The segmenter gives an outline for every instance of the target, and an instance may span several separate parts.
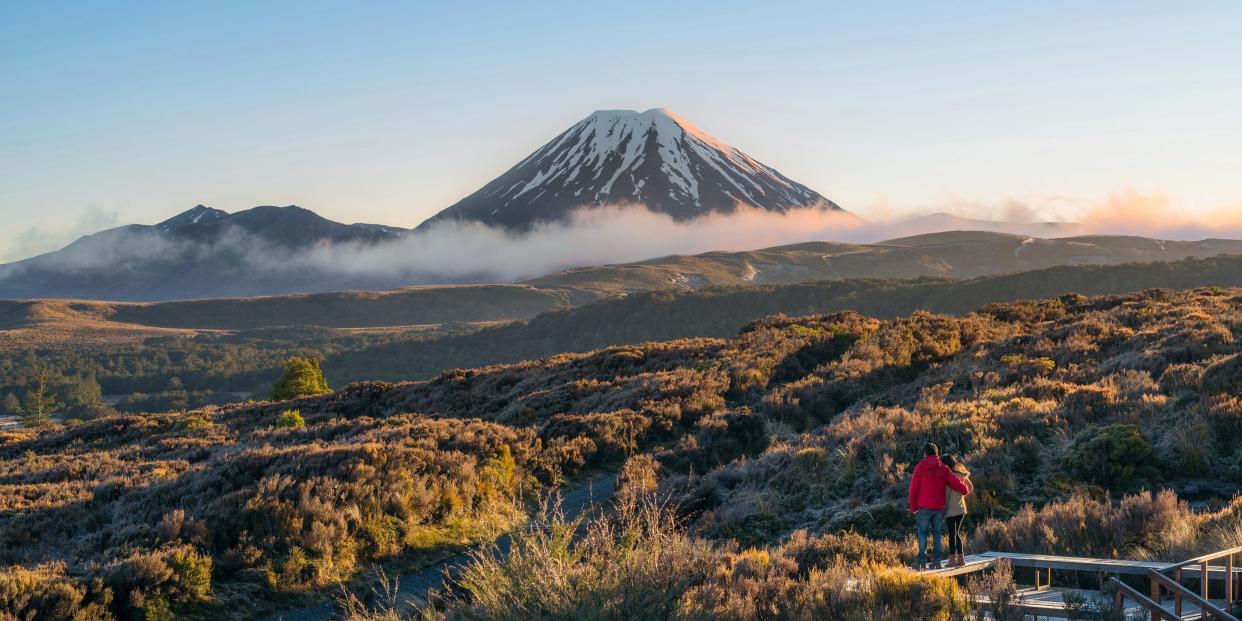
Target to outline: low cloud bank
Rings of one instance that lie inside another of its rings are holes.
[[[1179,210],[1162,194],[1119,193],[1081,212],[1076,223],[994,222],[967,219],[942,213],[916,217],[863,220],[844,212],[811,207],[780,213],[747,208],[685,222],[632,205],[578,210],[568,221],[542,224],[520,236],[476,223],[443,223],[387,243],[326,245],[290,252],[260,237],[235,230],[209,242],[165,237],[148,230],[116,229],[79,241],[62,252],[39,259],[40,268],[81,273],[96,272],[150,274],[154,265],[196,263],[247,276],[293,275],[370,287],[425,283],[521,281],[572,267],[636,261],[674,254],[747,250],[812,241],[867,243],[942,230],[979,229],[1041,237],[1060,237],[1091,234],[1124,234],[1171,239],[1200,239],[1208,237],[1242,238],[1242,209],[1224,209],[1209,213]],[[990,212],[1034,219],[1042,210],[1027,204],[1011,201]]]
[[[508,281],[532,278],[570,267],[635,261],[673,254],[693,254],[715,250],[736,251],[815,240],[856,241],[876,236],[874,227],[847,213],[814,208],[797,209],[783,214],[754,209],[740,209],[730,214],[714,214],[691,221],[678,221],[638,206],[620,206],[579,210],[566,222],[543,223],[526,234],[518,235],[476,223],[443,223],[396,241],[378,245],[351,245],[320,248],[298,259],[320,269],[362,275],[393,272],[431,274],[460,279],[487,277]]]

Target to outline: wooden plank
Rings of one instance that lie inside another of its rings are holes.
[[[995,560],[1008,559],[1014,567],[1049,569],[1072,571],[1100,571],[1112,574],[1146,575],[1149,570],[1160,571],[1170,567],[1169,563],[1153,561],[1142,561],[1119,559],[1103,559],[1006,552],[987,552],[977,556]]]
[[[995,559],[981,557],[980,555],[970,555],[965,557],[966,562],[963,566],[957,567],[950,567],[928,570],[924,570],[919,573],[925,573],[945,577],[950,577],[968,574],[991,569],[995,564]]]
[[[1025,615],[1047,618],[1066,618],[1066,607],[1064,599],[1064,594],[1073,592],[1102,602],[1107,599],[1101,592],[1064,588],[1044,588],[1039,590],[1025,589],[1018,591],[1016,600],[1011,603],[1013,608]],[[988,603],[988,597],[978,597],[975,602],[982,603]]]
[[[1162,572],[1178,569],[1177,565],[1165,562],[1123,559],[1105,559],[1008,552],[984,552],[967,558],[970,559],[1008,559],[1014,567],[1034,568],[1090,572],[1102,572],[1115,575],[1123,574],[1136,575],[1144,575],[1150,570]],[[1180,569],[1189,577],[1201,575],[1201,566],[1197,565]],[[1208,569],[1210,575],[1223,578],[1227,572],[1223,567],[1213,566]],[[1242,575],[1242,568],[1234,567],[1233,572]]]

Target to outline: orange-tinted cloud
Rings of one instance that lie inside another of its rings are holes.
[[[1212,237],[1242,238],[1242,206],[1223,207],[1211,209],[1191,209],[1176,203],[1163,193],[1144,194],[1132,191],[1111,194],[1106,200],[1087,211],[1080,223],[1080,232],[1095,234],[1123,234],[1182,240],[1194,240]]]

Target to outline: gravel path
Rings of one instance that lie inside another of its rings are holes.
[[[413,573],[398,576],[397,600],[402,602],[422,599],[429,590],[442,585],[445,574],[466,564],[470,559],[468,550]],[[567,519],[573,519],[597,504],[609,500],[615,490],[616,474],[594,477],[566,491],[561,496],[561,511]],[[287,611],[269,617],[264,621],[329,621],[335,617],[336,607],[332,600],[321,604]],[[505,535],[496,540],[498,556],[506,554],[510,545],[510,537]],[[489,544],[474,547],[475,551]]]

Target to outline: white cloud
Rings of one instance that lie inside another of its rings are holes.
[[[0,262],[15,261],[61,248],[80,237],[117,225],[119,220],[118,213],[114,210],[108,210],[95,205],[89,205],[81,210],[69,224],[58,227],[48,228],[36,226],[9,235],[5,243],[0,244],[0,249],[6,249],[0,257]]]

